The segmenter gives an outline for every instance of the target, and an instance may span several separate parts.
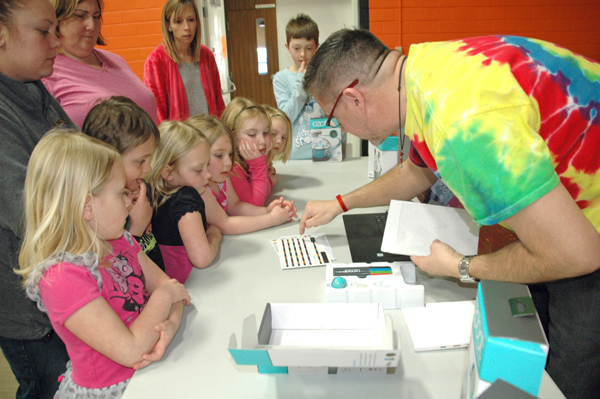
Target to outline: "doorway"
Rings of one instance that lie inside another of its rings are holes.
[[[230,77],[238,90],[231,95],[249,98],[258,103],[276,106],[271,77],[278,71],[277,26],[275,0],[229,0],[224,2],[226,13]]]

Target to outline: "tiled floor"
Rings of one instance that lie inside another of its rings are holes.
[[[1,351],[0,352],[0,399],[14,399],[18,384],[14,377],[9,365],[8,364]]]

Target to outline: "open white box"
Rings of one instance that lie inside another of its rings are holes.
[[[383,307],[379,304],[267,304],[260,328],[256,335],[256,317],[252,315],[244,320],[241,346],[238,350],[235,334],[232,334],[229,351],[236,363],[240,365],[257,365],[259,373],[297,373],[301,372],[337,374],[341,370],[347,372],[372,372],[376,370],[390,374],[394,372],[400,358],[399,340],[395,337],[391,319],[383,314]]]
[[[326,265],[326,303],[374,303],[381,302],[384,309],[424,307],[424,285],[407,284],[401,270],[404,266],[405,270],[412,270],[414,280],[414,265],[410,262],[404,262],[382,263],[377,262],[373,263],[331,264]],[[348,286],[342,288],[332,288],[332,282],[334,278],[334,268],[352,268],[387,267],[392,268],[392,274],[370,275],[364,278],[350,275],[344,276]]]

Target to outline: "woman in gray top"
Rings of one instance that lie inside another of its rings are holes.
[[[63,343],[53,331],[46,315],[37,309],[35,303],[27,298],[21,284],[22,279],[12,270],[18,267],[18,254],[22,232],[22,194],[28,161],[34,147],[47,131],[57,126],[75,127],[71,121],[54,98],[46,90],[40,79],[52,74],[54,61],[60,42],[56,35],[57,22],[53,7],[48,0],[0,0],[0,205],[0,346],[20,385],[16,398],[52,398],[58,387],[58,378],[66,369],[66,364],[69,359]]]

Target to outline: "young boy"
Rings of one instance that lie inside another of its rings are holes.
[[[294,63],[288,68],[281,71],[274,75],[273,80],[274,92],[278,107],[288,115],[293,124],[293,131],[291,159],[312,159],[310,127],[310,119],[323,117],[324,113],[312,95],[308,95],[302,88],[303,79],[308,65],[319,45],[319,32],[317,24],[308,16],[300,13],[296,18],[291,19],[286,26],[286,48],[290,53]]]
[[[156,125],[148,113],[127,97],[119,96],[114,96],[97,104],[90,110],[83,123],[82,132],[114,146],[121,155],[125,169],[127,185],[133,205],[129,213],[128,223],[125,227],[137,240],[146,254],[164,271],[164,263],[159,247],[153,234],[148,228],[152,217],[153,210],[146,194],[146,187],[143,178],[151,169],[149,160],[160,139],[160,134]]]

